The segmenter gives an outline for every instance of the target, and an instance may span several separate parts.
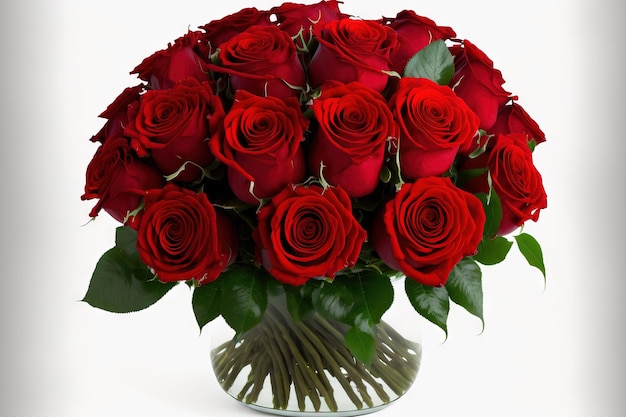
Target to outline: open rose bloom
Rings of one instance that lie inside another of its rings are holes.
[[[115,252],[104,254],[84,301],[111,311],[136,311],[155,303],[176,283],[185,282],[194,290],[194,311],[201,327],[239,302],[244,306],[254,305],[277,285],[306,298],[323,284],[325,298],[344,293],[346,280],[365,280],[363,273],[385,288],[393,280],[406,279],[406,293],[417,313],[445,330],[447,311],[429,308],[435,302],[451,299],[482,319],[481,267],[502,262],[515,242],[531,264],[545,274],[539,243],[520,229],[528,221],[537,221],[548,204],[540,173],[532,158],[546,140],[544,132],[512,93],[503,88],[504,76],[485,52],[453,30],[411,10],[373,19],[355,18],[340,11],[340,1],[323,1],[311,4],[286,3],[266,11],[251,7],[196,27],[141,61],[132,71],[141,81],[119,93],[101,116],[107,120],[102,129],[91,138],[97,148],[87,169],[84,200],[95,200],[89,215],[95,219],[104,210],[119,222]],[[138,280],[142,282],[120,299],[98,290],[116,280]],[[253,322],[263,318],[263,302],[259,302]],[[229,321],[236,331],[243,332],[234,319]],[[353,321],[346,324],[360,330],[362,324]],[[241,288],[261,288],[262,295]],[[231,296],[236,281],[239,299]],[[105,277],[104,270],[120,273]]]

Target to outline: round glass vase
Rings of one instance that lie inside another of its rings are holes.
[[[418,320],[411,320],[416,314],[406,297],[397,297],[376,328],[376,357],[369,366],[356,359],[347,346],[344,337],[350,327],[343,323],[327,319],[316,313],[296,321],[288,311],[284,293],[270,296],[266,310],[261,323],[238,337],[221,317],[211,324],[211,360],[215,376],[225,392],[243,404],[258,411],[275,415],[292,416],[316,415],[327,416],[357,416],[375,412],[386,407],[406,393],[416,378],[421,362],[421,346],[419,342]]]

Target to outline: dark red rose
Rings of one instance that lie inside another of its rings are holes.
[[[472,193],[489,193],[489,182],[491,181],[493,189],[500,199],[502,207],[502,218],[497,235],[506,235],[518,228],[528,220],[537,221],[541,210],[547,207],[547,198],[543,185],[541,176],[534,164],[531,151],[528,145],[528,140],[525,134],[515,133],[517,134],[504,135],[500,134],[490,139],[487,151],[474,159],[468,159],[459,167],[460,171],[473,169],[488,168],[488,172],[472,179],[463,185],[463,188]]]
[[[309,43],[312,37],[312,30],[315,25],[323,25],[330,21],[347,16],[339,11],[339,2],[335,0],[329,0],[309,5],[287,2],[270,10],[276,17],[280,29],[288,33],[293,39],[300,51],[306,51]]]
[[[536,122],[520,105],[513,101],[499,110],[495,123],[489,130],[489,134],[499,134],[522,133],[526,135],[529,140],[534,139],[536,143],[540,143],[545,142],[545,135]]]
[[[235,36],[245,31],[252,26],[272,26],[275,24],[270,21],[270,13],[267,11],[260,11],[254,7],[248,7],[242,9],[235,13],[226,16],[220,19],[214,20],[200,27],[205,32],[203,36],[203,43],[207,45],[206,57],[215,52],[218,46],[228,41]]]
[[[180,281],[194,279],[201,285],[215,280],[224,269],[235,260],[238,250],[238,237],[231,221],[225,214],[214,208],[204,193],[198,193],[169,183],[164,188],[147,191],[144,196],[145,204],[138,221],[137,250],[143,262],[154,270],[159,280],[165,282]]]
[[[136,86],[125,88],[121,94],[108,106],[106,110],[99,115],[99,117],[107,119],[107,121],[100,131],[90,139],[91,141],[104,143],[108,137],[119,137],[124,135],[124,129],[128,122],[128,106],[139,101],[140,95],[144,90],[145,87],[142,83]]]
[[[311,60],[309,73],[311,85],[316,88],[329,80],[335,80],[346,84],[353,81],[358,81],[379,92],[383,91],[387,84],[389,76],[387,72],[391,70],[390,57],[398,46],[397,36],[392,29],[375,21],[344,18],[338,20],[334,20],[322,26],[316,25],[313,32],[315,38],[319,44]]]
[[[242,90],[236,92],[234,104],[224,119],[224,137],[210,141],[210,147],[216,158],[228,166],[228,176],[230,187],[238,198],[249,203],[258,203],[258,199],[268,198],[282,190],[286,185],[303,181],[305,174],[305,164],[301,143],[309,122],[302,114],[298,100],[294,97],[283,99],[275,97],[261,97]],[[252,193],[250,192],[253,181]]]
[[[145,93],[138,104],[129,106],[129,123],[125,130],[125,134],[131,137],[131,145],[140,156],[150,156],[160,170],[168,176],[174,176],[174,181],[191,182],[202,177],[202,168],[207,167],[214,159],[207,143],[212,136],[220,134],[224,113],[221,101],[213,92],[208,82],[200,82],[193,78],[188,78],[177,83],[169,90],[150,90]]]
[[[275,26],[253,26],[219,46],[219,65],[211,65],[210,68],[215,71],[228,74],[232,91],[245,90],[260,96],[274,96],[283,98],[294,96],[299,96],[306,83],[306,78],[304,70],[299,60],[294,43],[290,36]]]
[[[390,99],[389,104],[400,128],[399,151],[400,168],[403,178],[411,180],[423,177],[441,175],[449,169],[460,148],[466,146],[478,132],[479,120],[469,107],[447,86],[443,86],[424,78],[407,78],[400,79],[398,89]]]
[[[329,184],[341,186],[351,197],[362,197],[371,193],[379,183],[379,176],[384,162],[386,141],[391,137],[397,137],[398,129],[393,116],[383,96],[365,85],[358,82],[346,84],[331,81],[322,86],[320,95],[313,100],[311,105],[318,127],[314,135],[308,155],[309,170],[319,176],[323,163],[322,175]]]
[[[354,266],[366,237],[366,232],[352,215],[350,197],[339,187],[324,188],[314,185],[287,186],[267,204],[261,207],[257,214],[258,226],[252,235],[258,247],[260,260],[269,273],[284,284],[301,285],[313,278],[334,278],[335,274],[345,268]]]
[[[425,285],[440,286],[445,284],[452,269],[463,257],[475,254],[482,237],[485,221],[485,215],[482,204],[475,196],[456,187],[448,177],[429,177],[419,179],[412,183],[405,183],[394,197],[386,203],[374,222],[370,235],[370,241],[380,257],[389,267],[400,271],[410,278]]]
[[[457,95],[465,100],[468,105],[480,119],[480,128],[488,131],[494,123],[499,109],[514,97],[502,87],[505,82],[500,71],[494,68],[493,61],[487,55],[468,40],[464,40],[461,45],[457,44],[450,47],[450,51],[454,57],[455,73],[450,84]]]
[[[126,221],[127,215],[139,207],[142,193],[148,189],[162,187],[165,183],[165,179],[156,168],[137,158],[132,151],[128,139],[122,137],[110,138],[98,147],[86,171],[86,178],[85,191],[81,198],[83,200],[100,199],[90,212],[90,216],[95,218],[102,208],[116,220],[122,223]]]
[[[451,27],[443,26],[437,26],[435,22],[429,18],[417,15],[413,10],[403,10],[397,14],[395,18],[385,18],[382,20],[398,34],[399,47],[392,56],[392,68],[400,74],[403,74],[406,65],[410,59],[418,52],[432,42],[438,40],[446,40],[456,37],[456,33]]]
[[[173,44],[169,44],[167,48],[156,52],[142,61],[130,74],[137,74],[140,79],[148,81],[152,89],[171,89],[176,82],[181,81],[188,77],[192,77],[200,81],[210,81],[209,72],[203,59],[194,51],[201,42],[201,34],[198,30],[194,32],[190,31],[187,34],[177,39]]]

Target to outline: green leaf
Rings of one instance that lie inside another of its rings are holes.
[[[527,233],[522,233],[514,237],[521,252],[529,264],[539,269],[542,273],[545,281],[546,275],[542,249],[536,239]]]
[[[410,278],[405,278],[405,291],[411,303],[416,311],[425,318],[442,329],[447,337],[447,319],[449,311],[449,296],[446,287],[434,287],[421,284]]]
[[[217,280],[202,285],[193,289],[192,303],[193,311],[200,329],[201,330],[207,324],[219,316],[221,313],[220,299],[221,291],[219,280]]]
[[[137,237],[137,231],[128,226],[118,226],[116,230],[115,246],[130,255],[137,253],[136,245]]]
[[[336,280],[341,280],[350,292],[354,303],[353,313],[366,318],[375,324],[379,323],[384,313],[391,307],[394,297],[394,291],[390,279],[381,273],[374,270],[365,270],[352,274],[336,278]]]
[[[438,40],[431,43],[416,53],[408,62],[404,70],[404,77],[427,78],[441,85],[448,85],[452,79],[454,72],[454,60],[445,43],[443,40]]]
[[[454,267],[449,276],[445,286],[452,301],[466,309],[471,314],[477,317],[481,320],[484,330],[483,305],[482,274],[479,265],[473,260],[468,258],[464,258]]]
[[[496,236],[494,239],[484,238],[479,245],[477,254],[471,258],[484,265],[494,265],[503,261],[506,257],[513,244],[514,243],[501,236]]]
[[[497,235],[500,225],[502,217],[502,208],[500,199],[496,192],[492,189],[490,193],[491,194],[479,193],[475,195],[482,202],[486,217],[486,220],[483,235],[488,238],[492,238]]]
[[[360,361],[368,368],[370,367],[376,356],[376,339],[373,327],[364,329],[361,326],[355,325],[347,331],[344,337],[347,346],[356,359]]]
[[[92,306],[107,311],[119,313],[126,313],[145,309],[163,297],[176,283],[163,283],[155,279],[153,274],[140,260],[138,254],[130,255],[117,246],[104,253],[98,262],[93,273],[87,292],[83,300]]]
[[[299,286],[283,285],[287,308],[295,322],[298,322],[303,320],[310,316],[314,311],[313,304],[311,300],[311,293],[314,287],[311,284],[311,280],[307,284]]]
[[[238,336],[249,330],[258,324],[262,320],[267,304],[267,300],[266,281],[270,278],[268,273],[262,268],[234,268],[223,272],[219,278],[221,289],[221,313],[227,323],[234,330]]]
[[[345,286],[341,280],[336,278],[333,282],[322,282],[321,285],[312,292],[312,302],[314,307],[317,312],[327,319],[339,321],[348,324],[352,324],[354,320],[353,308],[355,303],[352,294],[349,289]]]

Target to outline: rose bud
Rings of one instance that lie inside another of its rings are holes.
[[[215,160],[206,142],[211,137],[220,133],[224,111],[221,101],[213,92],[208,82],[200,82],[192,77],[177,83],[169,90],[150,90],[141,96],[140,102],[129,107],[129,123],[124,132],[131,138],[131,145],[140,156],[149,156],[165,175],[172,176],[176,182],[191,182],[202,178],[202,170]]]
[[[311,85],[317,88],[329,80],[335,80],[346,84],[354,81],[358,81],[379,92],[383,91],[387,84],[391,67],[390,57],[398,46],[397,36],[393,29],[371,20],[359,20],[347,18],[332,21],[322,26],[316,25],[313,32],[315,38],[319,44],[311,60],[309,73]]]
[[[223,18],[214,20],[200,27],[204,32],[203,37],[203,44],[207,45],[208,49],[206,55],[209,56],[216,51],[217,47],[253,26],[271,26],[275,25],[270,21],[270,13],[267,11],[260,11],[254,7],[248,7],[240,10]]]
[[[497,235],[506,235],[518,228],[528,220],[537,221],[541,210],[547,207],[547,198],[543,185],[541,176],[534,164],[526,135],[518,133],[507,135],[500,134],[490,139],[486,152],[473,159],[468,159],[460,165],[459,171],[487,168],[484,173],[467,181],[462,187],[466,190],[473,193],[489,193],[490,183],[500,200],[502,209],[502,218]]]
[[[187,34],[177,39],[173,44],[169,44],[167,48],[156,52],[142,61],[130,74],[137,74],[140,79],[148,81],[152,89],[171,89],[176,82],[181,81],[188,77],[192,77],[200,81],[210,81],[209,73],[204,60],[193,50],[201,41],[201,33],[189,31]]]
[[[452,28],[445,26],[437,26],[434,21],[426,17],[420,16],[411,10],[403,10],[397,14],[395,18],[383,18],[384,23],[394,30],[398,36],[399,46],[392,56],[392,68],[400,74],[403,74],[407,63],[415,54],[432,42],[438,40],[447,40],[455,37],[456,33]]]
[[[238,253],[238,235],[230,219],[222,212],[214,208],[204,193],[199,193],[168,183],[163,189],[147,190],[144,196],[144,207],[138,218],[138,226],[137,249],[142,261],[156,272],[157,278],[163,282],[184,281],[194,279],[200,285],[214,281],[226,267],[233,263]]]
[[[400,167],[403,178],[411,180],[423,177],[440,175],[446,172],[451,166],[459,150],[469,144],[478,132],[479,120],[469,107],[447,86],[443,86],[424,78],[402,78],[399,83],[397,92],[389,99],[391,109],[400,127],[399,152]]]
[[[298,97],[303,90],[306,83],[306,76],[297,54],[294,42],[289,35],[275,26],[253,26],[219,46],[219,64],[211,64],[209,68],[219,73],[229,74],[230,85],[233,92],[240,89],[245,90],[260,96],[273,96],[283,98],[294,96]]]
[[[493,61],[481,50],[469,41],[465,39],[461,45],[454,45],[450,47],[450,51],[454,57],[455,72],[450,84],[458,96],[462,98],[480,119],[480,128],[488,131],[495,122],[499,108],[514,97],[502,87],[504,80],[500,71],[494,68]],[[473,152],[472,148],[467,153]]]
[[[346,84],[331,81],[322,86],[321,95],[312,100],[312,107],[318,126],[311,143],[308,162],[310,171],[318,175],[322,175],[329,184],[341,186],[351,197],[359,198],[368,195],[377,187],[384,160],[387,140],[398,135],[398,129],[393,116],[383,96],[365,85],[358,82]]]
[[[275,97],[262,97],[240,90],[235,95],[235,101],[224,119],[223,136],[210,141],[209,146],[216,158],[228,166],[228,176],[230,187],[237,197],[250,204],[257,204],[258,200],[270,197],[282,190],[288,184],[297,183],[303,180],[305,175],[305,164],[301,143],[309,122],[302,114],[298,100],[293,97],[282,99]]]
[[[97,198],[99,200],[89,213],[94,219],[102,208],[119,222],[124,223],[127,219],[128,214],[137,209],[141,201],[141,195],[145,190],[162,187],[165,183],[165,179],[157,169],[135,156],[131,149],[128,139],[121,137],[107,139],[104,144],[99,146],[86,170],[86,178],[85,191],[80,199],[85,200]]]
[[[545,135],[539,126],[521,106],[515,102],[511,102],[510,104],[506,105],[499,110],[495,123],[489,130],[489,134],[500,134],[521,133],[526,135],[528,141],[533,140],[538,144],[546,141]]]
[[[434,286],[444,286],[452,269],[463,257],[474,254],[482,238],[486,218],[482,203],[475,196],[456,187],[448,177],[430,177],[418,179],[413,183],[405,183],[394,197],[385,204],[375,220],[370,233],[370,241],[380,257],[388,266],[404,273],[407,277],[425,285]]]
[[[257,214],[258,226],[252,234],[257,246],[260,261],[270,274],[281,282],[295,286],[305,284],[308,280],[316,278],[334,278],[335,274],[345,268],[354,266],[366,237],[366,232],[353,216],[350,198],[340,187],[330,187],[326,189],[315,185],[308,186],[299,185],[286,187],[267,204],[261,207]]]
[[[90,139],[91,141],[104,143],[110,137],[117,137],[124,136],[124,129],[128,122],[128,106],[134,103],[138,103],[141,94],[145,87],[142,83],[136,86],[125,88],[121,94],[108,106],[106,110],[99,115],[99,117],[107,119],[107,121],[100,131]]]

